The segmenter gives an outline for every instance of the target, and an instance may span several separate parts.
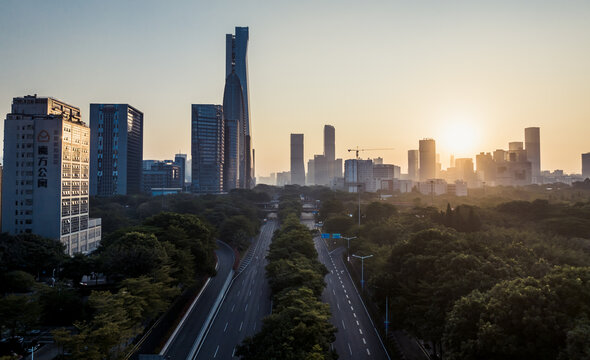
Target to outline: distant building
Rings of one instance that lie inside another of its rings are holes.
[[[306,185],[315,185],[315,166],[314,159],[309,159],[308,162],[307,168],[308,170],[306,176]]]
[[[342,178],[343,176],[343,159],[339,158],[337,160],[336,158],[334,165],[335,163],[334,176],[336,178]]]
[[[245,120],[245,104],[242,89],[239,78],[234,71],[227,76],[225,86],[223,100],[223,114],[225,127],[224,154],[224,177],[223,181],[225,191],[229,191],[236,188],[244,188],[247,181],[245,163],[246,159],[245,136],[246,136],[244,128]]]
[[[581,155],[582,159],[582,176],[585,180],[585,178],[590,178],[590,153],[585,153]]]
[[[196,104],[192,105],[191,148],[192,172],[192,192],[199,194],[216,193],[221,193],[224,189],[223,181],[224,167],[224,150],[225,130],[222,106],[218,105],[204,104]]]
[[[475,176],[473,160],[472,158],[459,158],[455,160],[455,172],[456,180],[462,180],[466,182],[469,187],[475,187],[478,185],[476,176]]]
[[[429,180],[418,182],[418,189],[422,194],[427,195],[440,195],[448,193],[447,186],[447,182],[441,179],[429,179]]]
[[[372,160],[349,159],[345,161],[345,166],[344,179],[346,191],[353,193],[359,191],[376,192],[374,181],[373,172],[373,164]]]
[[[285,171],[287,172],[277,172],[276,175],[276,185],[280,187],[282,187],[291,183],[291,175],[289,171]]]
[[[527,159],[531,162],[532,172],[532,183],[542,183],[541,179],[540,154],[540,127],[529,127],[525,129],[525,149],[527,153]]]
[[[187,154],[175,154],[175,156],[174,163],[179,166],[180,174],[180,183],[182,188],[184,189],[184,185],[186,181],[186,172],[187,158]]]
[[[328,186],[332,177],[330,176],[329,171],[333,171],[333,162],[330,162],[332,166],[328,166],[329,160],[323,155],[314,155],[314,184],[319,185]]]
[[[90,104],[90,194],[94,196],[106,196],[136,194],[141,191],[143,148],[143,113],[129,104],[104,104]]]
[[[496,167],[493,158],[492,154],[488,152],[488,153],[481,152],[480,154],[476,155],[476,174],[478,175],[479,179],[488,184],[492,185],[495,180],[495,173]]]
[[[304,154],[304,134],[291,134],[291,149],[290,153],[291,163],[291,184],[296,185],[305,185],[305,177]]]
[[[458,180],[453,183],[451,183],[447,184],[447,190],[448,194],[451,194],[457,196],[467,196],[468,194],[468,186],[467,182],[459,180]]]
[[[7,114],[4,130],[4,161],[2,195],[2,231],[14,234],[31,233],[60,241],[65,245],[67,254],[91,252],[97,248],[101,239],[101,219],[89,219],[90,129],[82,122],[79,108],[67,104],[56,99],[36,96],[14,97],[11,113]]]
[[[410,180],[414,180],[415,181],[419,180],[419,163],[420,159],[419,150],[408,150],[408,176]]]
[[[146,193],[153,193],[153,189],[182,189],[182,185],[181,168],[177,163],[170,160],[160,161],[146,160],[150,165],[144,167],[146,168],[143,172],[143,191]]]
[[[324,149],[325,165],[326,169],[325,171],[326,175],[325,184],[329,184],[333,179],[336,176],[335,171],[335,130],[334,126],[330,125],[324,125]],[[325,172],[322,169],[321,172]]]
[[[422,181],[435,178],[436,174],[436,154],[435,141],[432,139],[425,139],[419,141],[419,145],[420,169],[420,180]]]

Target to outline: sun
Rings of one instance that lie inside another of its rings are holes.
[[[479,143],[480,131],[475,120],[471,118],[454,116],[442,122],[442,129],[439,149],[443,152],[447,152],[458,157],[473,157],[477,152],[477,144]]]

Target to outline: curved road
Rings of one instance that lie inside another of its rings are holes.
[[[241,274],[237,275],[234,281],[197,354],[196,359],[232,359],[236,348],[246,336],[252,336],[260,330],[263,318],[271,312],[271,294],[270,287],[266,278],[265,267],[267,263],[266,256],[273,234],[277,225],[274,221],[269,220],[262,228],[255,244],[255,249],[250,263]]]
[[[212,277],[206,287],[202,292],[198,300],[188,314],[183,324],[163,354],[167,359],[176,360],[182,360],[186,359],[210,312],[223,286],[231,272],[235,258],[233,250],[227,244],[217,241],[218,247],[216,253],[218,261],[217,272],[216,276]]]

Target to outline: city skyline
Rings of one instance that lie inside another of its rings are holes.
[[[590,26],[585,20],[590,12],[590,4],[575,1],[534,3],[525,0],[516,4],[506,2],[395,4],[373,1],[370,6],[345,4],[335,9],[328,2],[320,4],[317,12],[310,12],[312,4],[273,4],[263,8],[232,2],[206,5],[181,2],[175,9],[152,1],[137,7],[130,3],[82,4],[70,2],[62,8],[38,2],[5,2],[0,13],[0,42],[4,55],[0,61],[0,111],[10,112],[10,99],[27,94],[56,97],[81,106],[82,120],[89,124],[89,103],[130,103],[145,112],[144,158],[166,159],[169,153],[190,152],[190,103],[221,103],[224,84],[224,34],[232,33],[235,26],[249,26],[249,100],[258,176],[289,169],[289,133],[306,133],[304,160],[322,152],[323,146],[320,124],[333,124],[339,131],[335,157],[349,159],[346,149],[358,146],[396,147],[395,151],[372,154],[407,170],[407,151],[415,148],[419,138],[434,138],[445,169],[450,155],[461,158],[505,148],[507,143],[522,140],[522,128],[541,127],[541,170],[561,169],[571,173],[581,173],[580,154],[589,152],[584,135],[590,132],[590,110],[585,103],[589,90]],[[55,47],[49,38],[60,37],[71,57],[39,57]],[[133,10],[145,22],[154,21],[154,28],[143,29],[134,17],[122,22],[125,12]],[[62,10],[72,21],[60,23],[52,20]],[[268,16],[273,13],[290,15],[281,21]],[[99,43],[110,44],[113,50],[105,51]],[[220,17],[228,7],[232,9],[227,17]],[[124,73],[135,81],[122,81]],[[325,17],[328,10],[335,10],[333,16]],[[123,52],[130,43],[132,51]],[[469,139],[457,142],[457,136]]]

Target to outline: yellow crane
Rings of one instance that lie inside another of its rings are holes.
[[[360,150],[358,146],[356,148],[352,149],[347,149],[348,152],[355,152],[356,154],[356,158],[358,161],[359,157],[359,152],[370,151],[389,150],[396,150],[393,148],[375,148],[361,149]]]

